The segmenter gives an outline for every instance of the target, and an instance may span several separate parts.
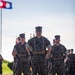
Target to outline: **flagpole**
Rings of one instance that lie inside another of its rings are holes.
[[[1,14],[1,19],[0,30],[0,54],[2,54],[2,8],[0,9],[1,11],[0,10]]]
[[[1,19],[0,30],[0,54],[2,54],[2,8],[0,9],[1,11],[0,10],[1,14]],[[0,0],[0,1],[4,1],[5,0]]]
[[[0,3],[0,6],[2,6],[2,7],[0,7],[0,15],[1,15],[0,20],[1,22],[0,22],[0,54],[2,54],[2,8],[6,8],[6,9],[12,9],[12,3],[8,1],[0,0],[1,3]],[[5,4],[5,3],[8,3],[9,4],[9,8],[8,5]],[[4,2],[6,2],[4,3]],[[1,4],[2,3],[2,4]]]

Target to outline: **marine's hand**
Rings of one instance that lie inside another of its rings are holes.
[[[50,55],[48,54],[46,54],[46,58],[49,59],[50,57]]]
[[[31,60],[31,55],[29,55],[28,59]]]
[[[15,50],[14,49],[12,53],[13,57],[16,57],[17,51]]]

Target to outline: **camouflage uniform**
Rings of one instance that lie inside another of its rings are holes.
[[[16,57],[14,57],[13,66],[12,68],[13,74],[14,75],[16,71],[16,67],[18,59],[16,54]]]
[[[69,60],[68,58],[68,63],[69,73],[68,71],[69,75],[75,75],[75,54],[69,54],[68,56]]]
[[[13,65],[12,69],[13,71],[13,75],[15,72],[17,61],[17,57],[18,56],[14,57]],[[17,45],[20,41],[20,37],[17,37],[16,39],[16,43]]]
[[[51,75],[55,75],[57,72],[57,75],[64,75],[65,74],[65,70],[64,59],[66,56],[66,51],[67,51],[65,47],[64,45],[63,47],[63,45],[59,43],[59,45],[56,45],[56,44],[52,46],[52,64]],[[59,38],[56,39],[58,40]],[[56,36],[58,37],[60,36]]]
[[[34,37],[28,41],[28,45],[32,47],[32,59],[31,57],[32,64],[31,62],[32,66],[33,75],[37,75],[37,73],[40,75],[47,75],[47,60],[45,59],[46,51],[46,47],[51,47],[50,43],[48,39],[42,36],[39,38],[36,36]]]
[[[16,66],[15,64],[16,68],[15,66],[15,73],[14,71],[15,74],[13,75],[21,75],[22,71],[24,75],[30,75],[30,68],[29,64],[28,57],[26,49],[26,43],[23,44],[23,45],[20,43],[18,43],[18,44],[14,46],[14,50],[18,51],[17,52],[17,53],[16,57],[17,55],[16,62]]]

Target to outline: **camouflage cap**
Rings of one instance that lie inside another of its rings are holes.
[[[55,35],[55,39],[60,39],[60,35]]]
[[[25,38],[25,34],[23,33],[19,35],[19,37],[24,38]]]
[[[73,49],[70,50],[73,51]]]
[[[42,27],[40,26],[39,26],[35,27],[35,28],[37,32],[41,32],[42,31]]]

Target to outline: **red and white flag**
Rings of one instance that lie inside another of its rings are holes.
[[[5,8],[6,2],[2,0],[0,0],[0,8]]]
[[[12,9],[12,3],[8,1],[0,0],[0,8],[11,9]]]
[[[5,0],[0,0],[0,1],[4,1]]]

